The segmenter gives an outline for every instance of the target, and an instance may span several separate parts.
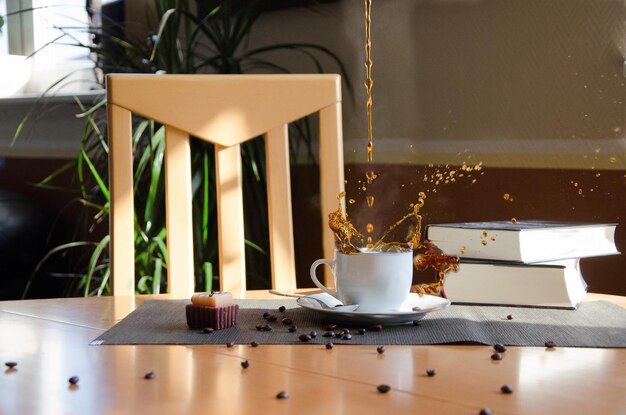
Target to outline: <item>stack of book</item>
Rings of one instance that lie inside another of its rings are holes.
[[[577,308],[588,290],[580,269],[580,258],[619,254],[614,241],[616,224],[596,224],[541,221],[496,221],[429,225],[426,229],[425,238],[434,243],[447,254],[461,257],[459,271],[446,274],[444,281],[444,295],[454,303],[464,303],[568,308]]]

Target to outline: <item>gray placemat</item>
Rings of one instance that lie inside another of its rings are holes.
[[[189,300],[153,300],[145,303],[91,343],[92,345],[175,344],[249,344],[254,341],[260,344],[303,344],[299,339],[299,335],[314,330],[319,334],[308,343],[322,344],[331,341],[336,344],[376,344],[399,345],[450,344],[502,344],[518,346],[544,346],[546,341],[553,341],[558,346],[581,347],[626,347],[626,310],[612,303],[601,301],[583,303],[578,310],[568,310],[481,306],[452,305],[448,309],[430,313],[417,325],[386,327],[379,331],[368,330],[363,334],[358,334],[358,327],[350,327],[352,340],[329,339],[321,336],[329,322],[321,319],[319,313],[298,307],[292,299],[274,300],[236,300],[240,306],[238,326],[206,334],[199,330],[189,330],[186,325],[185,306]],[[262,317],[267,310],[279,318],[271,324],[273,331],[263,332],[257,330],[255,326],[268,324]],[[298,328],[296,332],[290,333],[280,321],[282,317],[289,317]],[[288,309],[282,313],[277,310],[282,304]]]

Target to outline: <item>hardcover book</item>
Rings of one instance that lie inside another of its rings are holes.
[[[618,254],[614,239],[617,224],[600,224],[542,221],[496,221],[494,222],[477,222],[428,225],[425,232],[425,238],[434,243],[447,254],[456,255],[462,258],[484,259],[528,263],[542,262],[572,258],[578,258]]]
[[[580,271],[579,258],[528,265],[516,263],[491,263],[483,261],[462,260],[458,272],[451,272],[445,276],[443,288],[445,296],[454,303],[527,306],[563,308],[575,309],[585,297],[587,286]]]

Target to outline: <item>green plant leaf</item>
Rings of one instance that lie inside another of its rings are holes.
[[[94,273],[94,271],[97,265],[101,255],[104,250],[108,245],[111,237],[108,235],[102,238],[95,248],[93,253],[90,258],[87,270],[86,278],[86,282],[84,290],[84,295],[85,297],[89,296],[89,290],[90,286]]]
[[[81,151],[83,159],[87,164],[91,173],[96,181],[100,190],[108,203],[111,200],[108,189],[94,165],[92,163],[89,157],[83,149]]]

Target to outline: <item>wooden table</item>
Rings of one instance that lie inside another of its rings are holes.
[[[254,348],[246,344],[228,348],[223,345],[207,346],[88,346],[91,341],[150,297],[107,297],[0,302],[0,362],[17,361],[16,371],[4,368],[0,378],[0,414],[174,414],[246,414],[305,413],[324,414],[478,414],[482,408],[489,407],[496,414],[626,414],[626,349],[509,347],[502,362],[490,360],[491,346],[388,346],[381,356],[373,346],[340,345],[328,351],[321,345],[264,345]],[[626,298],[590,294],[588,300],[607,299],[626,307]],[[385,395],[376,391],[379,384],[389,384],[392,390]],[[499,388],[506,384],[513,388],[513,394],[502,394]],[[76,387],[69,386],[68,380],[72,375],[80,378]],[[275,399],[279,391],[288,391],[288,399]],[[151,381],[143,378],[148,371],[157,374]],[[436,376],[427,377],[426,369],[436,369]],[[239,363],[247,359],[251,364],[244,370]]]

